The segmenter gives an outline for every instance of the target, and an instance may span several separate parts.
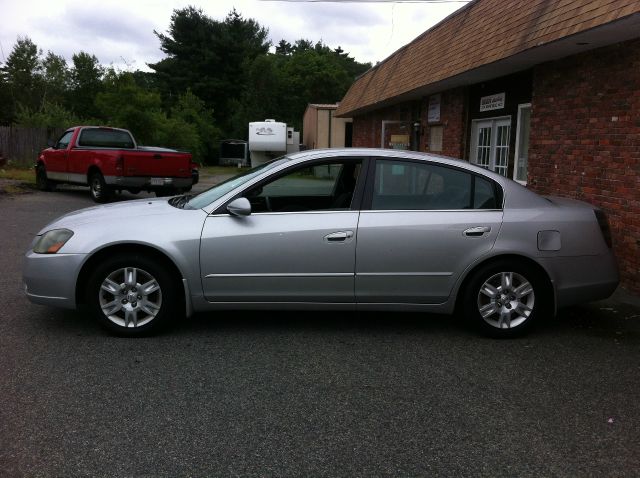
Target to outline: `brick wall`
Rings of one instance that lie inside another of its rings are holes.
[[[355,116],[353,119],[353,147],[375,147],[379,148],[381,144],[381,129],[382,121],[405,121],[409,124],[412,120],[412,108],[415,106],[411,103],[402,103],[390,107],[384,108],[362,115]],[[401,133],[392,125],[387,125],[387,132],[392,131],[396,134]],[[410,132],[404,134],[410,134]]]
[[[464,157],[465,143],[465,104],[466,100],[465,89],[458,88],[441,93],[441,111],[440,122],[435,124],[443,126],[443,149],[439,154],[460,158]],[[416,103],[407,102],[374,111],[363,115],[355,116],[353,120],[353,147],[380,147],[381,141],[381,125],[384,120],[413,122],[413,115],[417,107]],[[419,150],[429,152],[429,126],[427,122],[427,98],[421,101],[421,115],[420,119],[423,127],[421,132]],[[396,125],[387,125],[386,133],[403,134],[408,132],[399,130]]]
[[[614,246],[624,286],[636,293],[640,292],[640,158],[640,40],[634,40],[540,65],[534,69],[528,186],[538,192],[580,199],[599,206],[607,212],[612,229]]]
[[[465,114],[466,94],[464,88],[458,88],[441,93],[441,100],[440,123],[434,123],[443,126],[443,148],[441,152],[433,152],[435,153],[462,159],[464,155],[466,147],[465,140],[466,136],[465,127]],[[428,109],[425,106],[422,121],[422,125],[426,125],[421,139],[421,143],[420,151],[430,152],[429,143],[429,126],[427,120]]]

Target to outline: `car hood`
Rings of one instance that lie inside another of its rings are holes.
[[[48,230],[56,228],[66,228],[73,229],[73,227],[86,224],[99,223],[107,224],[125,219],[129,219],[153,216],[166,216],[178,214],[184,210],[175,208],[168,204],[168,198],[153,198],[119,202],[82,209],[68,213],[58,218],[43,228],[38,234],[42,234]]]

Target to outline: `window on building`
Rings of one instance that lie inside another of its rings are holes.
[[[507,177],[509,155],[510,133],[511,122],[510,117],[479,120],[472,121],[472,144],[470,158],[473,163]]]
[[[519,105],[518,110],[515,153],[515,159],[513,179],[523,184],[527,183],[528,165],[529,141],[530,131],[531,109],[531,103]]]
[[[442,152],[443,148],[443,126],[429,126],[429,151],[434,152]]]

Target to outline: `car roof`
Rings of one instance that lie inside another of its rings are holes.
[[[372,148],[330,148],[326,149],[316,149],[287,154],[286,156],[293,161],[302,161],[325,158],[344,157],[363,157],[374,156],[390,160],[396,160],[400,161],[409,159],[433,162],[464,169],[484,175],[488,176],[495,180],[502,183],[502,180],[508,179],[484,168],[472,164],[467,161],[437,154],[403,150]]]

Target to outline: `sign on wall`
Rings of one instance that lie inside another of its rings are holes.
[[[427,121],[430,123],[439,122],[440,120],[441,98],[441,94],[437,94],[429,97],[428,104],[428,108]]]
[[[410,145],[410,139],[409,135],[396,134],[392,134],[390,139],[389,146],[393,149],[404,150],[408,150]]]
[[[480,98],[480,112],[495,110],[504,108],[505,100],[505,92],[492,95],[484,96]]]

